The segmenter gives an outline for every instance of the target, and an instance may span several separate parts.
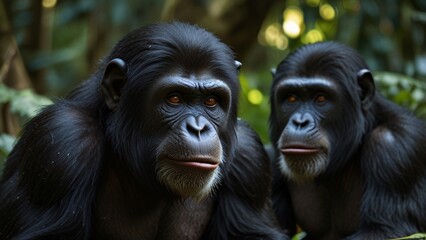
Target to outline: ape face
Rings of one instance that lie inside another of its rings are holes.
[[[340,60],[339,54],[329,55],[323,54],[327,49],[326,47],[308,58],[304,57],[303,52],[291,55],[278,66],[271,91],[271,111],[270,122],[271,138],[280,157],[279,164],[281,171],[291,179],[297,181],[309,181],[323,174],[331,175],[336,173],[349,159],[361,144],[363,134],[369,127],[366,123],[368,108],[374,95],[374,86],[370,72],[366,70],[358,70],[363,68],[363,64],[355,61],[354,63]]]
[[[276,86],[276,90],[274,94],[276,115],[279,125],[283,126],[282,133],[277,142],[277,146],[282,155],[279,164],[283,173],[287,175],[291,178],[299,181],[308,180],[324,172],[327,168],[330,161],[329,153],[330,147],[329,135],[326,134],[325,127],[334,121],[339,110],[337,102],[339,101],[338,86],[333,82],[323,78],[290,78],[281,80]]]
[[[224,156],[219,134],[219,129],[226,125],[230,109],[231,97],[231,89],[222,81],[207,73],[192,75],[178,73],[165,76],[152,86],[149,97],[151,101],[149,105],[153,106],[156,115],[154,118],[165,127],[163,131],[159,133],[161,141],[156,150],[156,157],[155,166],[158,178],[163,184],[174,192],[182,196],[202,196],[211,191],[218,181]]]
[[[126,46],[133,52],[120,55],[110,61],[106,68],[102,82],[104,99],[110,110],[107,121],[107,131],[113,146],[117,146],[117,152],[127,161],[125,165],[141,183],[151,182],[150,186],[160,185],[177,196],[201,198],[212,192],[219,180],[227,158],[233,156],[235,137],[236,112],[239,88],[237,71],[239,66],[234,60],[230,49],[216,39],[197,28],[192,29],[200,32],[201,37],[192,39],[195,43],[188,44],[186,36],[179,37],[181,33],[178,27],[175,32],[165,31],[166,36],[127,36],[126,45],[130,42],[133,47]],[[138,53],[139,62],[134,62],[126,56]],[[132,145],[126,144],[132,141]]]

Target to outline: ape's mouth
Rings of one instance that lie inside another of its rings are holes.
[[[216,159],[210,157],[198,156],[197,157],[193,157],[186,159],[182,159],[176,160],[176,158],[173,162],[179,166],[184,167],[190,168],[207,171],[212,171],[216,169],[219,165],[220,162]]]
[[[321,151],[321,148],[303,145],[286,145],[280,149],[281,153],[285,155],[304,155],[315,154]]]

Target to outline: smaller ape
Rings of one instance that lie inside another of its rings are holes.
[[[232,51],[209,32],[197,27],[181,23],[162,23],[134,30],[118,42],[93,76],[63,99],[47,107],[28,123],[7,161],[0,185],[0,239],[34,240],[65,239],[138,239],[285,239],[276,222],[271,206],[270,196],[271,170],[265,151],[257,135],[245,124],[237,119],[238,98],[239,94],[238,69],[240,65],[235,63]]]
[[[426,231],[426,124],[407,111],[383,98],[376,90],[372,75],[362,57],[352,49],[337,43],[327,42],[301,47],[281,62],[276,71],[271,89],[271,105],[270,128],[271,140],[274,145],[275,176],[273,190],[273,203],[281,226],[294,233],[295,222],[307,233],[306,239],[332,240],[337,239],[384,239],[401,237]]]

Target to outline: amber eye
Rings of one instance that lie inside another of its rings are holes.
[[[290,103],[294,103],[298,100],[297,99],[295,96],[291,95],[287,97],[287,101]]]
[[[318,95],[315,100],[316,100],[317,103],[323,103],[328,100],[327,99],[324,95],[323,95]]]
[[[217,99],[214,97],[210,97],[208,98],[204,101],[204,105],[209,106],[207,107],[212,107],[216,106],[217,102]]]
[[[172,104],[178,104],[182,103],[182,102],[181,98],[177,95],[171,95],[173,96],[169,96],[167,99],[168,102]]]

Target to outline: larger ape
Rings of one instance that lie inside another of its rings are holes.
[[[326,42],[302,47],[280,63],[275,74],[271,92],[271,108],[270,125],[271,139],[275,146],[276,176],[274,183],[274,204],[281,226],[294,230],[293,217],[307,234],[306,239],[383,239],[401,237],[426,230],[426,124],[410,113],[383,98],[376,90],[372,75],[364,61],[354,50],[336,43]]]
[[[27,124],[19,141],[10,155],[1,181],[0,198],[0,239],[222,239],[280,239],[285,237],[277,230],[268,199],[270,177],[269,164],[259,139],[249,128],[237,120],[237,101],[239,93],[237,70],[231,50],[206,30],[180,23],[152,25],[132,32],[119,42],[102,64],[98,72],[64,99],[48,107]]]

